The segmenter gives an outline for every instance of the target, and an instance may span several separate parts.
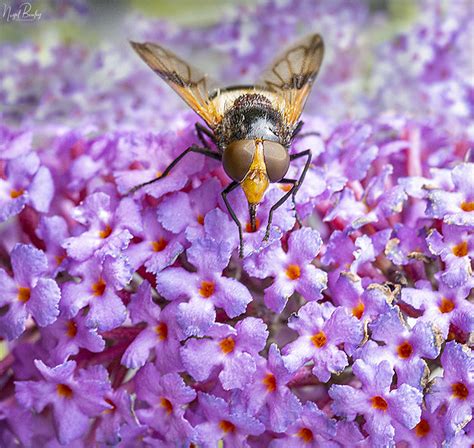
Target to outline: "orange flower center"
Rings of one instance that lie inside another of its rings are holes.
[[[102,278],[100,278],[97,282],[92,285],[92,290],[94,295],[97,296],[101,296],[104,294],[106,286],[106,284]]]
[[[31,291],[30,288],[26,287],[19,287],[18,290],[18,300],[21,302],[25,303],[29,300],[31,295]]]
[[[352,315],[358,319],[360,320],[362,316],[365,309],[365,305],[360,300],[357,305],[352,309]]]
[[[446,313],[450,313],[455,307],[454,303],[450,299],[444,298],[442,298],[441,303],[438,308],[439,308],[440,312],[444,314]]]
[[[221,420],[219,424],[220,429],[225,433],[230,433],[234,432],[236,428],[234,424],[226,420]]]
[[[221,340],[219,344],[221,350],[224,354],[228,354],[232,352],[234,352],[233,351],[235,347],[235,340],[230,336],[226,338]]]
[[[397,349],[398,355],[400,358],[405,359],[409,358],[412,354],[413,352],[413,348],[409,342],[408,341],[404,341],[403,343],[399,345]]]
[[[276,379],[274,375],[270,373],[268,373],[262,381],[266,388],[268,392],[272,392],[276,391],[277,387],[276,383]]]
[[[168,243],[164,238],[160,238],[158,241],[154,241],[151,243],[153,251],[155,252],[159,252],[163,251],[166,247]]]
[[[200,213],[197,217],[197,222],[201,225],[205,224],[204,223],[204,216],[201,214]]]
[[[163,397],[160,400],[160,405],[164,408],[167,413],[167,414],[171,414],[171,413],[173,410],[173,406],[171,402],[167,399]]]
[[[279,185],[279,188],[285,192],[286,192],[290,191],[293,186],[292,184],[281,184],[283,185]]]
[[[168,328],[166,323],[162,322],[161,322],[155,327],[155,331],[158,335],[159,339],[163,341],[167,339],[168,337]]]
[[[382,411],[386,411],[388,408],[388,404],[384,398],[379,396],[375,396],[371,398],[372,407],[376,409],[378,409]]]
[[[298,431],[297,436],[302,439],[304,443],[308,443],[312,442],[314,438],[313,433],[311,430],[305,427],[303,428],[302,428]]]
[[[65,398],[69,399],[72,398],[73,392],[71,388],[67,385],[63,384],[58,384],[56,388],[58,395]]]
[[[286,272],[287,277],[292,280],[295,280],[299,278],[301,274],[300,268],[299,266],[295,264],[292,264],[288,266]]]
[[[327,342],[327,338],[324,332],[322,331],[319,332],[315,334],[311,337],[311,341],[315,347],[320,348],[322,348]]]
[[[430,431],[430,426],[427,420],[423,419],[421,419],[419,423],[415,426],[415,432],[418,437],[425,437]]]
[[[468,396],[469,392],[467,388],[463,383],[460,382],[452,384],[452,388],[453,396],[461,400],[465,400]]]
[[[73,320],[69,320],[66,325],[66,333],[70,338],[74,338],[76,336],[77,332],[77,326]]]
[[[23,195],[24,191],[24,189],[17,189],[19,190],[12,189],[10,192],[10,196],[13,200],[14,199]]]
[[[103,239],[107,238],[112,232],[112,228],[108,225],[106,225],[105,229],[100,231],[99,232],[99,236]]]
[[[211,297],[214,293],[215,291],[215,286],[214,282],[208,281],[202,281],[200,286],[199,293],[202,297],[207,298]]]
[[[56,255],[54,258],[58,266],[59,266],[66,257],[65,255],[60,256]]]
[[[250,222],[247,222],[246,225],[246,232],[249,233],[253,233]],[[259,229],[260,225],[260,221],[257,217],[256,219],[256,232]]]
[[[474,211],[474,201],[467,202],[465,201],[461,203],[461,209],[464,211],[469,212]]]
[[[468,247],[467,242],[464,241],[460,243],[452,248],[452,251],[455,256],[459,257],[463,257],[467,255],[468,253]]]

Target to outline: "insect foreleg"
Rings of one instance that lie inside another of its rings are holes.
[[[167,176],[169,173],[188,153],[193,152],[205,155],[205,156],[213,158],[220,161],[221,159],[221,155],[215,152],[205,148],[198,147],[193,145],[181,153],[177,158],[172,161],[160,176],[155,178],[151,180],[138,185],[129,190],[128,195],[133,193],[145,186],[153,183]]]
[[[304,132],[306,133],[300,133],[301,130],[304,124],[304,122],[300,120],[298,123],[291,136],[291,140],[296,139],[301,139],[310,136],[320,136],[322,135],[318,132],[314,131]]]
[[[228,185],[221,193],[223,199],[227,209],[233,220],[236,224],[238,228],[239,236],[239,254],[240,258],[243,258],[243,235],[242,226],[239,220],[227,199],[228,194],[239,186],[239,182],[234,181]]]
[[[310,148],[300,153],[294,154],[290,156],[290,161],[303,157],[307,157],[302,173],[298,179],[288,179],[284,178],[279,181],[282,183],[289,183],[293,184],[290,190],[275,203],[270,209],[267,226],[264,238],[264,241],[268,240],[270,233],[271,225],[274,211],[282,205],[291,196],[296,211],[296,205],[295,198],[296,194],[300,187],[304,179],[309,168],[311,162],[312,154]]]

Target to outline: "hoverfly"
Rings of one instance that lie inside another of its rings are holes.
[[[297,42],[280,55],[255,85],[235,86],[221,88],[206,75],[170,51],[157,44],[131,42],[132,47],[145,62],[204,120],[208,128],[196,122],[196,130],[203,147],[193,145],[180,154],[158,177],[132,188],[131,193],[164,177],[190,152],[199,153],[222,162],[225,172],[233,180],[221,193],[227,209],[238,228],[240,244],[240,257],[243,257],[243,233],[241,224],[227,199],[228,194],[241,185],[248,202],[251,230],[256,231],[256,210],[271,182],[290,184],[290,189],[270,208],[264,241],[269,238],[273,214],[290,196],[293,201],[311,163],[311,149],[289,156],[288,148],[301,129],[303,123],[299,119],[313,83],[321,66],[324,52],[324,44],[320,35],[312,34]],[[301,157],[307,158],[305,165],[298,179],[285,178],[290,162]],[[212,150],[205,137],[215,144],[217,150]]]

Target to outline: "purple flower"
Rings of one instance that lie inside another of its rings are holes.
[[[206,214],[217,206],[218,197],[222,188],[218,179],[209,179],[197,188],[193,189],[190,193],[178,192],[164,198],[157,208],[157,212],[158,220],[166,230],[176,234],[184,232],[188,239],[193,239],[202,234],[202,227]]]
[[[256,416],[270,430],[276,432],[284,432],[299,417],[301,410],[301,404],[297,397],[293,394],[287,386],[288,381],[291,379],[292,375],[286,367],[279,351],[276,345],[272,344],[269,349],[268,360],[260,359],[257,365],[257,370],[252,383],[247,386],[243,393],[247,409],[251,414]]]
[[[215,396],[199,392],[199,406],[198,411],[201,415],[203,422],[196,426],[193,437],[193,441],[205,448],[213,448],[222,440],[226,446],[239,447],[248,446],[246,440],[249,435],[257,436],[263,433],[265,429],[264,425],[251,415],[239,409],[233,409],[231,404],[220,398]]]
[[[474,187],[474,164],[470,163],[463,163],[456,166],[451,172],[451,177],[453,186],[452,191],[445,191],[441,189],[434,189],[428,193],[428,204],[426,212],[428,216],[443,219],[444,223],[462,226],[474,226]]]
[[[434,359],[439,355],[441,341],[435,329],[427,322],[419,321],[410,329],[402,319],[399,308],[395,308],[381,316],[369,325],[372,341],[368,341],[358,352],[356,356],[361,358],[368,362],[387,360],[397,373],[397,385],[407,384],[422,390],[426,383],[428,367],[423,358]],[[384,346],[379,346],[374,341],[384,342]]]
[[[78,261],[84,261],[94,255],[101,258],[110,255],[116,257],[127,247],[134,234],[141,231],[142,225],[138,207],[130,198],[122,199],[118,204],[108,195],[99,191],[87,197],[83,204],[76,208],[74,212],[75,219],[88,229],[78,236],[67,238],[63,245],[70,257]]]
[[[53,324],[48,326],[42,330],[42,338],[47,349],[50,354],[50,362],[54,365],[60,364],[67,360],[70,355],[76,355],[81,348],[94,352],[101,352],[105,347],[105,341],[98,333],[97,328],[90,328],[87,324],[87,317],[79,313],[73,318],[67,318],[60,316]]]
[[[131,279],[132,271],[123,258],[114,258],[106,255],[102,265],[100,260],[94,258],[70,268],[70,273],[80,278],[80,282],[68,282],[62,285],[62,294],[61,309],[66,317],[74,317],[84,307],[89,306],[86,319],[87,325],[91,327],[96,327],[101,331],[113,329],[123,323],[126,317],[126,309],[121,299],[117,294]]]
[[[474,235],[471,228],[467,227],[460,227],[451,225],[443,224],[442,235],[436,230],[431,231],[426,240],[432,254],[439,256],[446,266],[441,276],[444,283],[448,286],[452,288],[458,287],[463,285],[472,277],[471,261],[474,257]]]
[[[255,359],[260,351],[264,349],[268,334],[267,326],[259,319],[249,317],[237,323],[235,329],[228,325],[216,324],[207,331],[206,338],[200,339],[189,339],[181,351],[184,367],[197,381],[204,381],[208,379],[212,372],[217,370],[222,387],[226,390],[235,389],[242,389],[253,380],[253,376],[256,370],[256,364]]]
[[[41,166],[40,157],[33,151],[32,153],[22,155],[8,161],[5,169],[6,179],[0,178],[0,222],[6,221],[10,217],[18,214],[27,205],[29,205],[39,212],[45,213],[49,211],[50,204],[54,194],[54,186],[52,177],[50,171],[45,166]]]
[[[108,445],[116,445],[121,442],[123,431],[129,431],[138,427],[138,422],[133,412],[133,402],[129,393],[123,389],[120,389],[106,393],[105,402],[111,407],[102,412],[95,434],[95,441]]]
[[[64,218],[57,216],[43,216],[36,231],[37,236],[44,242],[46,249],[45,253],[48,259],[48,263],[49,269],[52,275],[56,275],[60,271],[66,269],[68,262],[66,259],[66,251],[62,246],[63,243],[69,235],[67,224]]]
[[[53,412],[53,419],[59,442],[63,444],[68,444],[84,435],[89,428],[90,418],[98,416],[102,411],[112,408],[105,400],[105,396],[110,390],[107,372],[103,366],[97,366],[75,372],[76,366],[75,361],[68,361],[53,368],[48,367],[40,361],[36,359],[35,364],[43,378],[39,381],[24,381],[15,383],[17,399],[23,407],[32,409],[36,412],[42,412],[45,407],[51,405]]]
[[[455,329],[468,334],[474,330],[474,305],[466,299],[474,283],[471,279],[464,287],[455,289],[447,287],[442,281],[439,284],[439,291],[433,291],[430,283],[425,281],[420,280],[415,284],[416,288],[403,288],[401,292],[401,300],[405,303],[424,314],[417,319],[434,325],[440,331],[443,338],[446,338],[450,329]]]
[[[322,242],[318,232],[308,228],[304,228],[291,233],[288,242],[288,252],[283,251],[280,245],[271,247],[256,258],[246,262],[246,269],[249,274],[261,278],[272,276],[276,279],[270,287],[266,288],[264,297],[265,303],[269,308],[278,313],[284,309],[288,299],[295,291],[302,295],[304,299],[308,301],[319,300],[322,296],[321,291],[326,288],[327,274],[311,264],[319,252]]]
[[[196,240],[187,252],[189,262],[198,269],[196,273],[189,272],[182,268],[169,268],[157,274],[157,291],[169,300],[189,299],[187,301],[179,304],[177,315],[178,322],[186,336],[203,336],[215,320],[215,307],[222,307],[230,318],[236,317],[244,312],[248,303],[252,300],[250,293],[246,287],[236,280],[222,275],[222,271],[228,265],[231,254],[231,248],[228,243],[220,243],[210,239]]]
[[[396,421],[409,429],[413,428],[420,420],[422,395],[420,391],[406,384],[402,384],[398,389],[390,390],[394,371],[386,360],[376,365],[368,364],[361,360],[356,360],[353,366],[354,373],[362,384],[360,389],[345,385],[332,385],[329,391],[330,397],[334,400],[332,406],[335,414],[352,421],[359,415],[363,415],[366,421],[364,428],[369,435],[370,445],[385,446],[392,444],[395,432],[392,421]]]
[[[143,231],[141,235],[142,241],[136,244],[131,244],[126,251],[126,253],[134,270],[138,270],[143,264],[147,271],[155,274],[174,263],[178,256],[182,253],[184,249],[180,241],[182,238],[167,231],[158,223],[155,212],[148,208],[145,213],[143,219]]]
[[[397,443],[404,442],[408,443],[412,446],[441,446],[445,440],[445,433],[443,427],[438,422],[443,418],[439,413],[430,413],[426,410],[423,409],[419,423],[413,428],[409,429],[402,425],[394,421],[395,433],[395,440]]]
[[[157,369],[152,364],[148,363],[139,371],[134,380],[136,388],[137,398],[145,403],[149,406],[137,409],[137,415],[140,422],[148,425],[159,433],[160,437],[164,441],[183,444],[191,438],[192,428],[190,424],[184,416],[186,405],[195,399],[196,395],[195,391],[184,383],[182,378],[176,373],[169,373],[161,376]]]
[[[426,397],[427,408],[430,412],[434,412],[440,409],[443,405],[447,407],[444,419],[444,428],[448,436],[452,436],[467,424],[472,418],[472,410],[474,406],[474,357],[471,350],[455,342],[452,341],[447,343],[441,357],[441,363],[444,370],[442,377],[436,377]]]
[[[45,253],[30,245],[16,244],[10,255],[13,274],[13,278],[9,276],[5,270],[0,269],[0,289],[2,293],[0,297],[0,304],[2,311],[0,318],[0,335],[9,339],[14,339],[21,335],[25,329],[28,316],[32,316],[38,325],[44,327],[55,321],[59,313],[58,305],[61,297],[61,292],[56,282],[52,278],[47,278],[48,272],[48,265]]]
[[[300,309],[297,315],[292,315],[289,320],[288,326],[299,333],[298,338],[286,346],[283,350],[285,364],[291,371],[295,371],[310,360],[314,361],[313,373],[320,381],[325,382],[329,380],[332,373],[341,373],[348,364],[347,354],[340,348],[342,343],[346,352],[350,355],[356,346],[361,343],[364,333],[361,323],[354,317],[348,315],[346,310],[342,307],[335,308],[329,303],[320,304],[313,302],[307,304]]]
[[[179,339],[184,339],[182,333],[176,322],[176,316],[177,306],[173,304],[169,304],[162,311],[158,305],[153,302],[151,288],[150,284],[145,280],[138,289],[137,293],[132,296],[131,301],[128,307],[132,323],[136,324],[144,322],[148,325],[144,328],[127,348],[122,357],[121,363],[129,368],[137,368],[143,366],[148,359],[150,351],[154,348],[156,355],[156,363],[162,373],[167,373],[179,371],[182,367],[180,353],[179,351],[180,347]]]
[[[322,446],[329,448],[336,448],[340,446],[337,442],[331,440],[336,434],[336,422],[332,420],[312,402],[308,402],[304,405],[299,419],[287,429],[285,437],[273,440],[269,446],[272,448],[294,448],[307,447],[318,448]]]

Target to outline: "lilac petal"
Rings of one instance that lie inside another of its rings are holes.
[[[5,270],[0,269],[0,291],[2,291],[2,294],[0,294],[0,306],[12,302],[16,300],[18,295],[18,287],[15,281],[9,276]]]
[[[56,282],[51,279],[40,278],[35,286],[31,291],[31,295],[29,300],[26,305],[28,310],[32,315],[39,326],[43,327],[54,322],[59,314],[59,303],[61,296],[60,290]]]
[[[101,297],[95,297],[90,304],[90,309],[87,315],[87,325],[92,328],[96,327],[101,331],[105,331],[110,330],[119,326],[125,321],[127,313],[126,312],[126,308],[121,299],[113,292],[107,289]]]
[[[168,300],[174,300],[191,297],[199,288],[197,286],[197,279],[195,275],[181,268],[169,268],[157,274],[157,279],[156,288],[159,293]]]
[[[157,335],[154,329],[147,328],[147,329],[141,331],[139,334],[126,349],[121,359],[121,363],[126,367],[135,369],[143,366],[147,360],[151,349],[157,345]]]
[[[402,384],[397,390],[392,392],[388,398],[389,406],[391,409],[391,413],[394,418],[408,428],[412,429],[420,421],[421,415],[421,405],[423,397],[422,393],[415,388],[406,384]]]
[[[312,261],[317,255],[322,245],[322,240],[318,231],[308,228],[303,228],[291,234],[288,241],[289,250],[287,254],[299,264],[303,265]]]
[[[189,223],[192,217],[191,214],[191,206],[188,194],[181,192],[177,192],[163,199],[157,208],[157,212],[158,220],[166,230],[176,234],[183,232]]]
[[[46,255],[40,250],[30,245],[20,244],[16,244],[11,253],[11,262],[15,278],[21,286],[33,286],[32,283],[35,279],[46,273],[48,268]]]
[[[270,309],[276,313],[281,313],[285,307],[287,302],[289,298],[294,292],[294,283],[280,278],[277,278],[273,284],[269,287],[265,289],[264,294],[264,301],[266,306]]]
[[[312,265],[308,265],[304,267],[302,274],[297,283],[296,287],[296,291],[298,292],[308,301],[318,300],[322,298],[321,291],[327,287],[327,274],[323,271],[319,269]]]
[[[236,329],[238,333],[238,342],[239,348],[253,354],[257,353],[264,349],[269,334],[267,326],[260,318],[248,317],[236,324]]]
[[[15,302],[10,305],[5,305],[8,307],[8,311],[0,316],[0,335],[7,338],[9,340],[15,339],[21,335],[24,331],[26,326],[26,322],[28,315],[26,308],[24,304],[19,302]]]
[[[204,381],[208,379],[213,369],[222,362],[223,355],[218,346],[215,342],[208,339],[190,339],[181,350],[181,355],[183,363],[186,369],[193,377],[197,381]]]
[[[219,375],[222,386],[225,390],[239,389],[243,389],[252,382],[253,376],[256,371],[256,365],[255,361],[251,355],[247,353],[239,353],[231,358],[230,360],[225,362],[225,367]]]
[[[158,320],[161,312],[160,307],[153,302],[152,297],[152,291],[150,283],[145,280],[138,288],[136,293],[132,295],[131,301],[128,308],[133,325],[144,321],[151,325]]]
[[[54,195],[54,185],[52,176],[48,168],[43,166],[40,167],[32,180],[28,191],[31,203],[36,210],[42,213],[47,213]]]
[[[74,402],[69,403],[63,401],[59,401],[54,408],[54,412],[53,413],[55,425],[57,429],[59,442],[63,445],[66,445],[85,434],[89,426],[89,418],[81,412]]]
[[[199,239],[193,242],[192,246],[187,251],[188,260],[196,267],[197,267],[200,273],[205,273],[221,272],[228,265],[232,252],[232,248],[230,244],[226,242],[222,242],[220,243],[214,240],[206,238],[208,239]]]
[[[332,385],[329,391],[329,395],[333,400],[332,408],[336,415],[344,417],[350,421],[354,420],[359,413],[363,413],[366,408],[366,399],[365,395],[362,391],[346,385]]]
[[[4,201],[0,200],[0,222],[4,222],[11,217],[16,215],[20,213],[28,202],[28,193],[26,192],[20,196],[16,198],[10,200]],[[2,179],[0,179],[0,187],[2,182]]]
[[[180,303],[178,307],[177,317],[177,321],[183,332],[186,336],[197,336],[201,337],[205,335],[206,332],[215,321],[215,309],[212,303],[205,299],[193,298],[187,303]]]
[[[228,316],[232,318],[236,317],[245,312],[247,306],[252,300],[252,296],[246,287],[234,278],[220,277],[216,283],[215,304],[223,308]]]

